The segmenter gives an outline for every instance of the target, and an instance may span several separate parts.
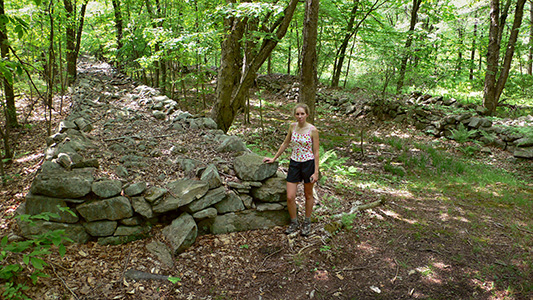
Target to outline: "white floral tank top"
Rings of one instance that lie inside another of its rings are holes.
[[[295,161],[300,162],[308,161],[314,159],[314,156],[312,146],[312,141],[311,132],[314,126],[310,126],[309,130],[305,133],[297,133],[293,129],[291,139],[292,148],[292,152],[291,159]]]

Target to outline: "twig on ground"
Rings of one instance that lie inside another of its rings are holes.
[[[352,209],[347,213],[343,213],[334,215],[333,218],[340,218],[344,215],[349,215],[353,214],[358,211],[363,210],[364,210],[376,207],[382,204],[383,201],[381,199],[367,204],[359,205],[352,207]]]
[[[124,280],[125,276],[126,269],[129,263],[130,257],[132,251],[132,247],[130,247],[129,250],[128,255],[125,262],[121,278],[121,282],[122,281]]]
[[[396,280],[398,276],[399,270],[399,264],[396,259],[394,259],[395,263],[397,266],[396,273],[393,279],[391,279],[391,283],[394,283]]]
[[[50,262],[50,266],[52,266],[52,270],[53,270],[55,275],[60,279],[62,283],[67,289],[74,297],[74,298],[79,300],[79,298],[68,285],[62,277],[56,272],[55,265],[54,263]]]

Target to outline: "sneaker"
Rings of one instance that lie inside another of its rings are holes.
[[[311,226],[310,222],[304,222],[301,232],[301,235],[304,236],[309,236],[311,233]]]
[[[299,226],[298,222],[291,222],[289,226],[286,230],[285,233],[287,234],[291,234],[297,231],[298,231],[299,227]]]

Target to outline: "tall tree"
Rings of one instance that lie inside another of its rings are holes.
[[[500,54],[501,42],[503,34],[505,21],[507,16],[508,5],[500,12],[499,0],[491,0],[490,5],[490,18],[489,41],[487,52],[487,68],[485,78],[483,104],[491,115],[495,112],[500,98],[508,78],[517,39],[523,16],[523,11],[526,0],[517,0],[513,23],[502,64],[500,68]]]
[[[117,56],[118,56],[120,52],[123,45],[123,40],[122,42],[123,34],[123,20],[121,10],[120,0],[112,0],[113,8],[114,8],[115,26],[116,33],[117,49]]]
[[[314,123],[316,97],[317,81],[317,55],[316,50],[318,26],[319,0],[306,0],[306,6],[303,27],[302,63],[300,78],[299,101],[308,105],[310,112],[310,114],[308,118],[309,122]]]
[[[414,31],[417,21],[418,17],[418,13],[422,0],[413,0],[410,21],[410,25],[408,34],[404,49],[404,53],[402,58],[399,72],[399,76],[397,84],[396,93],[400,93],[404,83],[405,76],[407,65],[408,60],[410,55],[409,54],[412,43],[414,36]]]
[[[67,71],[67,81],[68,85],[72,84],[76,78],[76,68],[79,51],[81,42],[81,38],[86,9],[89,0],[84,1],[81,7],[80,15],[80,19],[76,21],[77,9],[75,3],[73,4],[71,0],[63,0],[64,5],[66,13],[66,28],[65,32],[66,36],[66,49]],[[78,29],[76,25],[76,24],[78,24]]]
[[[216,102],[211,111],[211,115],[221,130],[227,132],[239,110],[244,107],[247,95],[256,77],[257,72],[269,56],[278,43],[285,35],[299,0],[291,0],[280,17],[276,20],[270,28],[263,28],[265,34],[260,47],[256,54],[251,60],[249,67],[242,69],[241,40],[244,33],[246,18],[233,16],[225,18],[224,23],[224,27],[227,32],[221,47],[221,63],[218,74],[216,92],[215,90]]]
[[[387,1],[376,0],[366,12],[362,16],[359,21],[355,25],[355,21],[359,11],[363,5],[360,0],[354,0],[353,8],[352,8],[345,32],[344,37],[336,53],[333,73],[331,85],[333,87],[338,87],[343,66],[347,48],[351,39],[355,38],[360,27],[370,14],[377,9]]]
[[[530,0],[529,3],[529,52],[527,64],[527,72],[529,75],[533,75],[533,0]]]
[[[13,87],[13,80],[11,72],[2,72],[4,92],[6,102],[4,107],[5,111],[6,125],[9,127],[14,127],[18,126],[15,103],[15,99]],[[9,48],[8,47],[8,39],[7,28],[6,24],[8,19],[5,14],[4,0],[0,0],[0,52],[1,56],[4,61],[8,61]]]

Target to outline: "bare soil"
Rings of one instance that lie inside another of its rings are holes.
[[[312,236],[285,235],[282,227],[220,235],[201,235],[192,247],[175,258],[175,265],[167,268],[145,249],[152,240],[162,240],[162,225],[154,227],[149,238],[117,246],[102,246],[95,242],[82,245],[68,245],[66,255],[62,257],[55,252],[47,258],[45,271],[49,276],[32,285],[27,277],[19,280],[32,287],[25,294],[35,299],[533,299],[533,220],[531,206],[503,204],[490,198],[473,198],[463,193],[442,192],[436,189],[405,189],[403,182],[392,180],[386,187],[350,188],[350,181],[341,185],[329,178],[316,185],[317,199]],[[359,172],[389,179],[383,168],[383,160],[396,155],[397,150],[369,137],[403,136],[422,143],[431,143],[433,138],[419,134],[411,127],[365,117],[354,118],[323,109],[315,123],[320,131],[322,143],[348,159],[344,164],[356,166]],[[34,110],[28,124],[20,129],[16,159],[6,166],[6,174],[12,176],[0,193],[0,231],[2,236],[17,233],[17,226],[11,217],[22,202],[44,157],[46,124],[42,118],[44,111]],[[279,95],[265,91],[262,96],[263,127],[260,118],[258,99],[252,96],[252,124],[245,124],[239,118],[230,132],[272,155],[282,141],[291,118],[288,107],[291,101]],[[480,155],[476,158],[479,163],[496,165],[526,180],[525,190],[533,197],[531,161],[512,160],[510,153],[494,148],[490,155]],[[368,203],[382,199],[383,205],[357,213],[351,224],[332,219],[332,215],[349,211],[355,203]],[[138,282],[124,278],[128,268],[180,278],[178,282],[150,280]],[[53,127],[69,112],[70,103],[66,97],[62,113],[54,112]],[[441,141],[440,145],[454,155],[461,155],[453,141]],[[157,169],[141,174],[149,182],[155,181],[163,170]],[[362,131],[364,154],[356,149]],[[168,144],[160,143],[160,153],[168,153]],[[191,143],[182,143],[183,147],[190,146],[190,151],[201,151]],[[20,101],[21,109],[29,106]],[[303,208],[301,195],[297,201]],[[60,107],[58,97],[54,107]],[[487,188],[473,186],[472,190]],[[9,260],[19,259],[13,255]]]

